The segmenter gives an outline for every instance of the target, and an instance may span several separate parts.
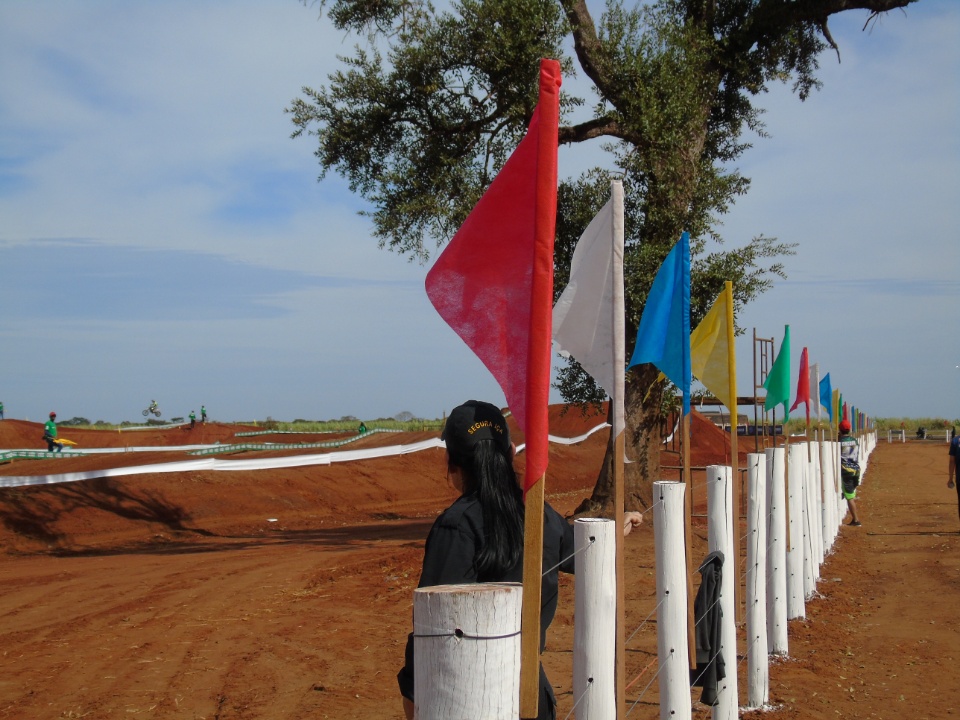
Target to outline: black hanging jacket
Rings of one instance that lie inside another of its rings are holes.
[[[722,571],[724,556],[721,551],[714,551],[707,556],[698,570],[701,575],[701,584],[694,602],[696,653],[696,668],[690,670],[691,686],[703,687],[700,702],[713,707],[718,703],[717,690],[719,681],[726,677],[724,661],[721,653],[721,625],[722,613],[720,604]]]

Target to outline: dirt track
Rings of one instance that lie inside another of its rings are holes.
[[[418,578],[423,540],[435,514],[453,498],[444,483],[440,450],[391,459],[277,471],[149,475],[0,491],[0,518],[6,555],[0,556],[0,718],[397,718],[400,712],[394,677],[411,620],[411,597]],[[947,491],[945,444],[879,444],[860,495],[864,527],[842,529],[836,550],[822,569],[821,596],[807,603],[807,619],[790,623],[790,658],[771,667],[771,700],[777,712],[750,715],[767,718],[943,718],[960,715],[960,682],[954,673],[960,651],[960,542],[955,491]],[[567,513],[585,496],[603,452],[605,432],[578,446],[551,448],[549,502]],[[627,628],[635,629],[654,607],[653,538],[649,523],[627,540]],[[573,578],[563,578],[560,608],[543,662],[559,694],[561,718],[571,710]],[[627,645],[627,681],[649,664],[656,650],[655,623],[650,622]],[[629,713],[630,718],[657,718],[656,682]],[[1,475],[26,474],[26,461],[0,467]],[[648,674],[630,687],[629,703],[647,683]],[[4,434],[0,421],[0,447],[12,447]],[[698,546],[705,549],[705,529],[699,528]],[[56,472],[73,471],[59,458]],[[699,707],[695,717],[710,717],[709,709]]]

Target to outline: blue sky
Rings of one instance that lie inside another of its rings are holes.
[[[0,394],[8,417],[41,419],[53,408],[61,418],[132,419],[155,397],[167,418],[206,406],[214,420],[381,417],[405,411],[432,419],[470,396],[503,403],[502,393],[488,372],[434,312],[422,288],[426,268],[377,247],[357,199],[336,174],[319,181],[312,139],[293,140],[286,108],[304,85],[319,86],[353,44],[300,2],[163,2],[5,0],[0,6]],[[738,342],[740,394],[751,393],[752,332],[779,340],[790,324],[795,368],[804,345],[850,401],[876,416],[960,416],[960,346],[955,323],[960,265],[960,3],[925,0],[904,13],[890,13],[864,33],[865,12],[830,21],[842,54],[821,56],[823,88],[803,104],[784,87],[761,98],[770,138],[757,138],[738,166],[754,183],[725,221],[721,232],[732,247],[759,233],[799,244],[798,255],[787,259],[788,276],[737,318],[747,332]],[[560,170],[565,176],[596,160],[597,146],[560,151]]]

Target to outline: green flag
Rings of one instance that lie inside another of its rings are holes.
[[[766,412],[781,404],[784,406],[784,422],[789,419],[788,405],[790,396],[790,327],[786,324],[784,336],[779,352],[763,384],[763,388],[767,391],[764,407]]]

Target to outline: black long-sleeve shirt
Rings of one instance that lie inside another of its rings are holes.
[[[422,573],[418,587],[483,582],[522,582],[522,556],[514,567],[501,575],[478,577],[474,560],[485,539],[482,511],[479,501],[474,496],[462,496],[440,515],[434,523],[426,540]],[[574,535],[572,526],[546,502],[544,508],[544,536],[540,623],[541,627],[540,650],[545,647],[547,630],[557,612],[560,570],[572,574],[575,568],[574,551]],[[402,694],[409,699],[413,698],[414,683],[413,666],[413,634],[408,637],[405,665],[398,674],[398,682]]]

